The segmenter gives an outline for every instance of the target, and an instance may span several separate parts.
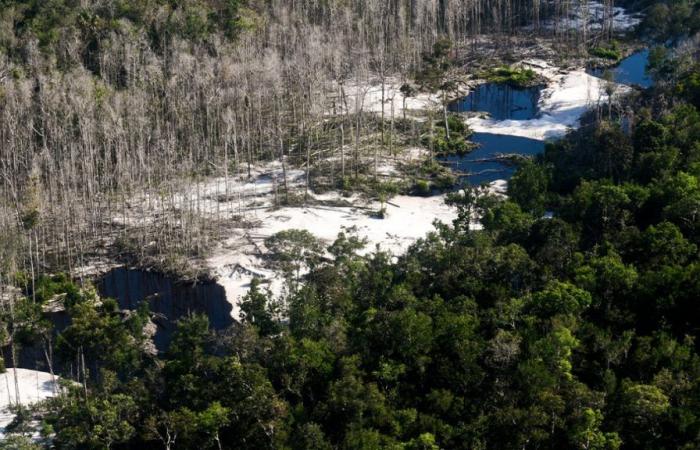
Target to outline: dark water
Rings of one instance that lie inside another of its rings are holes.
[[[227,300],[223,287],[214,282],[183,283],[159,273],[122,267],[110,271],[96,283],[101,296],[117,299],[121,309],[135,310],[142,301],[148,301],[151,311],[157,318],[158,331],[154,339],[157,349],[162,350],[167,347],[175,327],[175,321],[194,313],[204,314],[209,318],[210,326],[218,330],[228,328],[233,322],[231,316],[232,306]]]
[[[649,51],[647,48],[631,55],[624,59],[617,65],[608,69],[597,68],[589,70],[589,74],[602,78],[606,70],[611,71],[614,81],[622,84],[633,85],[637,85],[643,88],[647,88],[653,85],[653,81],[646,72],[646,67],[648,63]]]
[[[16,351],[15,358],[16,367],[44,371],[50,371],[49,367],[47,363],[44,345],[41,339],[24,340],[20,338],[16,345]],[[70,317],[66,311],[55,311],[42,313],[42,319],[51,323],[53,327],[52,340],[55,352],[55,344],[57,340],[57,336],[70,325]],[[10,367],[13,360],[10,346],[8,345],[0,349],[0,354],[4,359],[6,366]],[[54,356],[53,363],[53,367],[55,371],[59,371],[65,368]]]
[[[470,174],[465,178],[471,185],[478,185],[500,179],[509,179],[517,168],[508,161],[497,161],[491,160],[500,154],[535,155],[543,151],[545,143],[539,140],[513,136],[484,133],[475,133],[471,140],[481,146],[465,156],[449,156],[445,158],[451,168]]]
[[[494,120],[504,120],[508,119],[525,120],[534,118],[538,112],[538,104],[541,88],[537,87],[522,89],[516,89],[504,84],[486,83],[479,86],[465,97],[450,104],[448,109],[453,112],[487,112]]]
[[[121,309],[135,310],[142,301],[147,300],[158,328],[153,340],[159,351],[166,350],[171,340],[176,321],[193,313],[205,314],[209,319],[210,325],[213,329],[222,330],[233,324],[231,316],[232,306],[227,300],[223,287],[214,282],[183,283],[159,273],[120,267],[109,272],[95,282],[101,296],[113,298],[117,300]],[[18,367],[48,371],[43,346],[40,342],[20,342],[16,363]],[[54,331],[53,341],[56,342],[57,336],[70,325],[70,316],[65,310],[43,313],[43,318],[52,323]],[[54,370],[59,373],[68,371],[70,362],[54,358]],[[8,365],[11,359],[9,346],[5,346],[0,352]]]
[[[537,140],[519,137],[486,133],[475,133],[471,140],[480,146],[465,156],[450,156],[443,159],[453,169],[469,174],[466,179],[470,184],[475,185],[486,183],[499,179],[507,179],[514,173],[515,167],[510,161],[494,160],[497,156],[505,154],[533,155],[544,151],[544,142]],[[522,89],[516,89],[504,84],[488,83],[479,86],[467,96],[451,104],[449,109],[454,112],[476,111],[489,113],[492,119],[499,120],[529,120],[537,117],[541,87],[537,87]]]

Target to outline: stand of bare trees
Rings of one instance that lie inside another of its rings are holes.
[[[0,228],[15,250],[2,252],[1,271],[24,270],[34,276],[48,270],[69,270],[85,264],[108,244],[127,236],[142,250],[152,241],[186,255],[197,255],[217,232],[217,227],[198,213],[200,193],[182,189],[190,182],[209,176],[245,177],[258,161],[279,160],[286,171],[286,164],[295,163],[306,168],[308,187],[311,163],[326,159],[329,179],[338,180],[357,174],[358,152],[364,135],[381,131],[381,152],[392,151],[392,142],[384,146],[386,129],[394,130],[394,110],[386,110],[379,121],[363,111],[361,98],[348,99],[343,83],[366,83],[373,73],[384,82],[390,74],[406,81],[419,69],[423,56],[441,36],[463,44],[485,33],[515,36],[535,33],[566,35],[574,45],[586,37],[587,30],[543,29],[538,24],[546,18],[560,21],[570,13],[571,0],[538,1],[486,0],[353,0],[347,1],[271,0],[248,3],[258,16],[256,22],[232,41],[216,33],[201,41],[164,34],[155,46],[153,37],[126,20],[101,39],[86,63],[85,42],[73,35],[63,36],[58,53],[45,54],[34,39],[21,45],[21,57],[0,54]],[[113,218],[127,215],[128,199],[141,192],[151,192],[138,223],[121,223]],[[176,196],[184,196],[186,208],[173,208]],[[475,47],[463,46],[459,51],[473,51]]]

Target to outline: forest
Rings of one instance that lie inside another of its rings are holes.
[[[695,0],[605,2],[446,0],[0,0],[0,406],[0,449],[394,449],[398,450],[479,449],[687,450],[700,448],[700,133],[700,3]],[[508,111],[461,110],[454,104],[484,86],[495,86],[484,94],[526,103]],[[474,159],[494,135],[515,137],[539,150]],[[647,85],[615,79],[614,68],[645,50]],[[498,162],[498,172],[489,179],[475,178],[472,167]],[[149,292],[149,277],[156,277],[161,289]],[[188,286],[183,300],[175,297],[178,286]],[[128,296],[143,291],[145,299],[133,303]],[[129,293],[118,292],[125,272]],[[225,297],[212,315],[212,299]]]

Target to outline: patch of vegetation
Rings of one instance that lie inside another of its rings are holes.
[[[106,2],[78,2],[74,0],[2,0],[0,4],[0,19],[12,24],[13,29],[0,30],[0,49],[14,51],[12,35],[23,39],[36,38],[42,50],[60,55],[62,42],[77,37],[83,41],[84,54],[80,55],[89,67],[94,52],[102,45],[100,41],[111,33],[129,32],[132,28],[142,30],[151,37],[155,47],[166,36],[176,36],[200,43],[217,33],[231,40],[235,39],[242,31],[259,26],[261,18],[248,6],[246,0],[118,0]]]
[[[517,67],[502,67],[493,68],[480,76],[490,82],[508,85],[515,88],[523,88],[532,86],[537,80],[537,75],[535,71],[529,68]]]
[[[386,217],[386,208],[385,204],[391,197],[397,194],[401,191],[401,187],[399,184],[392,182],[379,182],[375,187],[378,199],[380,203],[380,207],[375,216],[382,219]]]
[[[681,36],[692,36],[700,30],[700,4],[696,1],[671,1],[657,2],[653,0],[637,0],[637,8],[645,12],[643,20],[638,29],[639,35],[645,38],[653,38],[656,42],[661,43],[667,42],[669,39],[674,40]]]
[[[40,276],[34,283],[32,288],[32,283],[26,283],[25,296],[35,299],[38,303],[43,304],[49,301],[58,295],[63,296],[64,304],[68,307],[80,302],[84,299],[84,292],[65,274],[59,274],[51,276]]]
[[[276,201],[275,205],[276,207],[295,206],[299,206],[303,205],[305,201],[305,197],[303,193],[293,192],[285,192],[283,188],[275,197]]]
[[[448,139],[444,130],[436,129],[432,138],[428,135],[423,137],[422,142],[426,147],[432,148],[436,155],[442,156],[447,155],[463,155],[471,151],[474,147],[462,136],[450,136]]]
[[[435,120],[431,137],[429,125],[425,127],[421,141],[424,146],[431,148],[436,155],[462,155],[468,153],[474,149],[475,145],[467,140],[473,134],[462,118],[456,114],[449,114],[446,126],[445,120]]]
[[[457,182],[457,178],[450,169],[441,164],[435,160],[427,159],[418,166],[415,167],[411,174],[414,178],[414,182],[410,193],[414,195],[425,196],[429,195],[434,191],[447,191],[453,189]]]
[[[414,183],[413,194],[421,196],[425,196],[429,195],[432,191],[430,182],[425,180],[417,180],[415,184]]]
[[[406,135],[410,135],[410,133],[413,133],[416,127],[416,123],[415,119],[409,118],[396,117],[394,120],[394,128],[397,133],[402,133]]]
[[[435,177],[433,181],[433,187],[440,191],[444,191],[452,189],[457,183],[457,178],[449,169],[445,169],[445,170]]]
[[[270,253],[268,257],[271,266],[281,271],[291,288],[295,291],[300,280],[304,269],[312,270],[321,260],[323,253],[323,244],[313,234],[306,230],[291,229],[279,232],[265,239],[265,245]]]
[[[700,64],[697,64],[689,70],[683,73],[675,89],[675,93],[678,97],[683,98],[690,103],[700,108]]]
[[[593,56],[614,61],[619,61],[622,57],[622,50],[618,42],[613,40],[608,45],[604,46],[597,46],[589,49],[589,53]]]
[[[399,193],[406,192],[410,189],[411,183],[403,180],[396,180],[384,181],[380,179],[376,179],[371,175],[361,175],[356,177],[352,176],[348,176],[338,181],[337,187],[342,190],[344,194],[357,193],[369,198],[378,198],[383,194],[387,194],[394,195]]]

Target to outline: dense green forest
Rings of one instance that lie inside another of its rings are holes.
[[[399,258],[383,251],[363,252],[366,242],[354,229],[347,229],[329,246],[303,230],[289,230],[267,238],[271,262],[287,276],[289,299],[284,303],[256,280],[240,304],[243,320],[225,331],[212,331],[205,316],[196,315],[180,320],[166,352],[151,351],[147,329],[152,318],[145,301],[137,311],[121,311],[116,300],[100,298],[92,284],[52,270],[79,262],[89,243],[109,233],[101,212],[120,208],[119,200],[144,184],[165,190],[162,180],[177,184],[182,173],[202,175],[236,148],[248,165],[268,159],[298,158],[337,145],[334,132],[341,130],[341,150],[360,129],[386,130],[361,113],[332,115],[339,125],[323,143],[304,128],[335,108],[309,94],[321,88],[316,73],[343,78],[343,58],[331,51],[316,52],[297,43],[301,33],[323,35],[345,50],[360,42],[367,52],[354,60],[358,66],[401,67],[406,76],[420,74],[421,56],[441,35],[461,39],[486,31],[518,38],[515,24],[560,12],[548,2],[501,2],[493,15],[479,2],[459,21],[448,13],[465,2],[437,1],[433,16],[412,10],[418,2],[387,1],[388,12],[357,36],[353,20],[377,2],[323,0],[298,2],[219,0],[28,1],[0,0],[0,82],[0,125],[0,176],[0,285],[11,284],[22,296],[0,309],[0,341],[8,349],[1,370],[25,347],[43,348],[66,388],[57,396],[29,407],[18,406],[0,449],[183,449],[400,450],[475,449],[689,450],[700,448],[700,149],[700,67],[694,34],[700,29],[700,4],[691,1],[639,2],[629,5],[647,14],[638,31],[658,43],[674,41],[682,51],[652,47],[649,68],[655,87],[631,92],[616,109],[602,107],[585,117],[581,128],[546,146],[544,153],[520,163],[504,197],[464,184],[447,197],[460,216],[414,244]],[[188,252],[200,242],[165,219],[163,230]],[[58,301],[71,320],[58,336],[45,315]],[[564,36],[571,47],[588,46],[584,32]],[[203,220],[185,226],[208,231],[211,224]],[[281,25],[298,18],[299,30]],[[236,152],[235,169],[246,167]],[[381,34],[399,23],[400,32]],[[481,230],[470,226],[480,216]]]

